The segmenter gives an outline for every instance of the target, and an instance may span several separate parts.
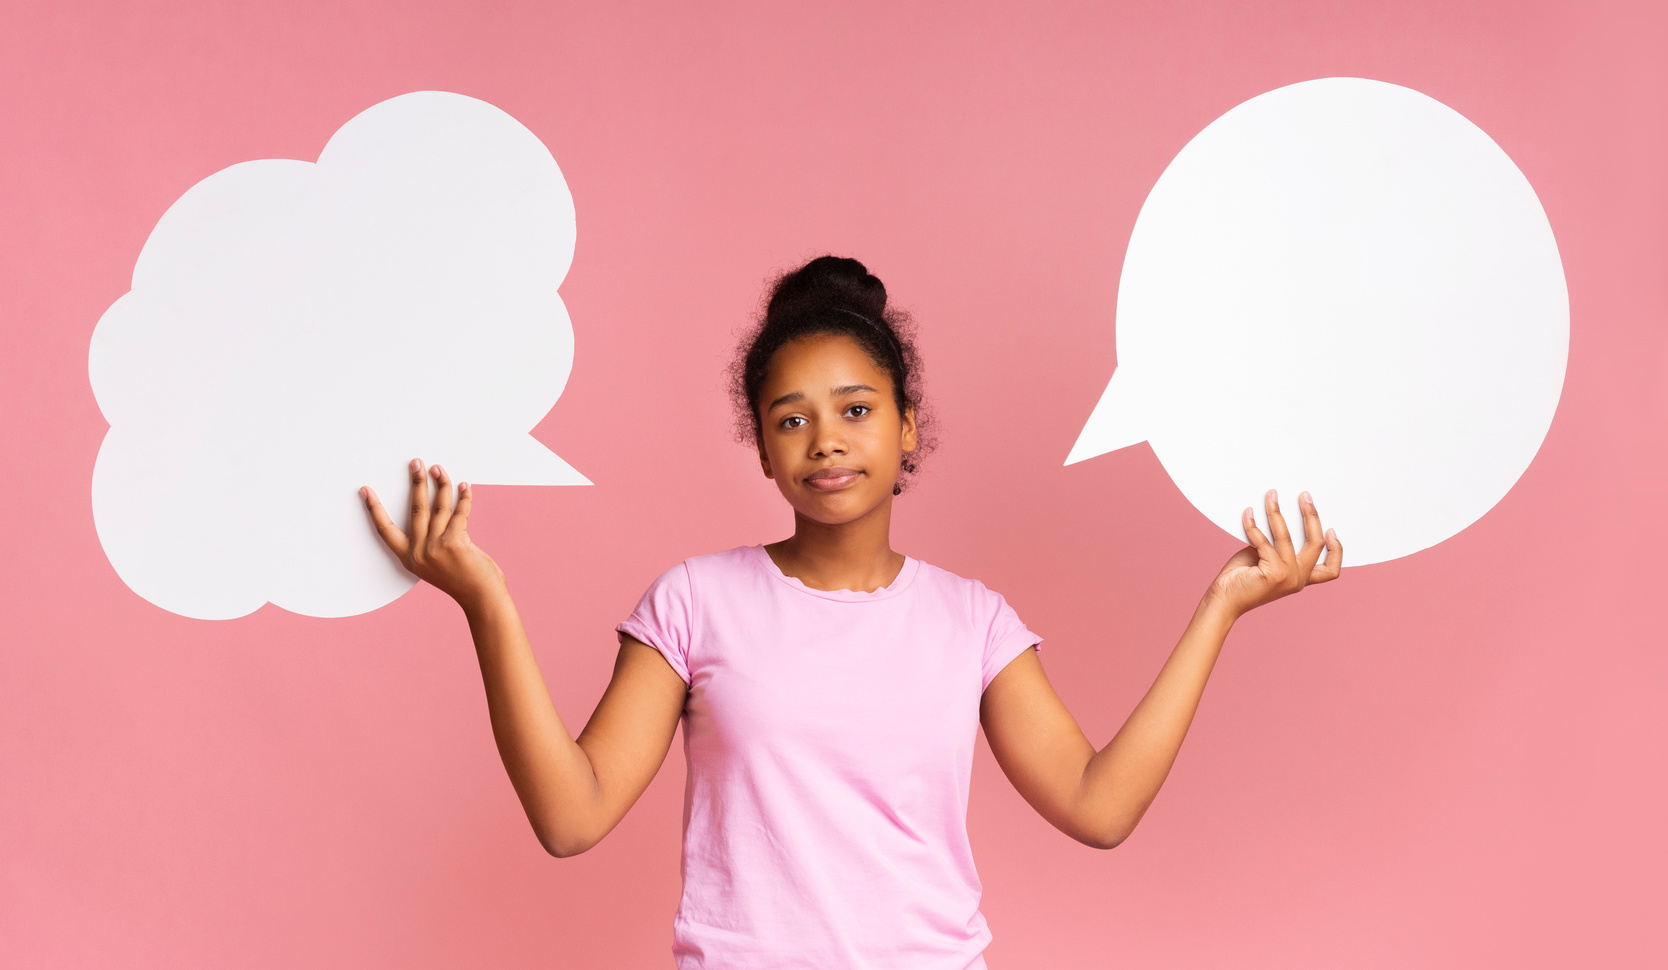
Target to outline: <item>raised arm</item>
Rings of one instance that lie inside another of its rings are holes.
[[[574,739],[552,703],[501,570],[488,555],[471,541],[465,529],[472,506],[472,488],[459,482],[455,509],[448,474],[438,465],[429,470],[437,489],[432,503],[422,462],[411,462],[410,532],[400,531],[369,487],[360,489],[379,534],[408,570],[450,595],[465,611],[479,660],[496,744],[515,791],[542,846],[553,855],[566,857],[589,849],[614,827],[644,791],[666,757],[686,697],[685,683],[657,651],[623,635],[612,679],[585,729]]]
[[[1128,837],[1158,793],[1178,753],[1219,652],[1235,620],[1247,610],[1338,576],[1343,549],[1332,532],[1323,534],[1318,514],[1306,493],[1299,498],[1306,532],[1306,546],[1296,550],[1273,491],[1264,498],[1272,537],[1265,537],[1247,508],[1243,520],[1251,545],[1235,554],[1212,583],[1152,686],[1112,740],[1097,752],[1051,687],[1034,650],[1024,652],[993,678],[982,699],[981,720],[996,759],[1018,791],[1049,822],[1077,840],[1098,848],[1112,848]]]

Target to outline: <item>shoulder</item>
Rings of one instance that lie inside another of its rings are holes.
[[[999,610],[1005,603],[1004,598],[977,579],[963,576],[921,560],[916,582],[937,595],[964,602],[977,609]]]
[[[655,582],[659,584],[672,579],[687,584],[692,574],[720,572],[753,567],[756,554],[760,547],[754,546],[742,546],[722,551],[691,556],[677,562],[661,573]]]
[[[762,547],[755,545],[736,547],[721,551],[688,557],[682,563],[693,568],[704,570],[733,568],[751,566]]]
[[[699,598],[703,592],[709,595],[719,592],[736,589],[748,579],[762,573],[759,560],[763,554],[760,546],[742,546],[718,552],[692,556],[676,563],[662,573],[651,583],[648,594],[669,594],[685,599]]]
[[[1041,643],[1042,638],[1029,629],[1006,599],[979,580],[960,576],[947,570],[921,563],[921,576],[929,585],[942,591],[941,595],[953,598],[957,608],[963,610],[974,630],[983,637],[982,688],[988,687],[994,677],[1020,653]]]
[[[684,569],[687,581],[699,586],[704,578],[710,582],[716,580],[721,585],[728,582],[733,582],[742,575],[759,571],[758,559],[762,554],[762,546],[741,546],[721,551],[688,557],[675,567]]]

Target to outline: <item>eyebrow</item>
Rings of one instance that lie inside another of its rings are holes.
[[[877,389],[865,384],[849,384],[831,388],[831,395],[837,397],[860,392],[879,393]],[[803,392],[795,391],[773,400],[766,408],[767,412],[773,410],[781,405],[802,402],[805,398]]]

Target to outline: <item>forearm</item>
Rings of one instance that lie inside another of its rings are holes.
[[[595,831],[601,810],[600,786],[590,760],[561,719],[552,702],[517,611],[507,591],[502,589],[468,604],[465,609],[481,669],[494,738],[504,766],[539,840],[552,854],[567,855],[585,849],[599,836]]]
[[[1209,594],[1200,603],[1187,628],[1148,691],[1113,739],[1089,759],[1081,778],[1075,812],[1095,844],[1117,845],[1134,829],[1164,783],[1186,735],[1211,672],[1235,618],[1233,612]]]
[[[415,458],[408,465],[412,483],[410,533],[398,529],[372,489],[360,488],[378,535],[406,569],[454,598],[463,609],[476,647],[495,740],[506,771],[541,844],[553,855],[564,856],[584,851],[607,833],[649,784],[669,748],[687,693],[683,680],[655,650],[623,635],[613,678],[585,731],[576,740],[555,710],[500,569],[469,537],[466,528],[475,493],[466,483],[458,483],[455,507],[447,474],[437,465],[425,476],[423,463]],[[433,503],[428,498],[427,479],[432,475],[438,487]]]
[[[981,701],[981,721],[999,764],[1026,800],[1056,827],[1086,844],[1109,849],[1131,833],[1164,783],[1188,730],[1210,674],[1234,621],[1246,611],[1338,576],[1343,549],[1334,532],[1323,529],[1308,493],[1301,494],[1306,540],[1302,550],[1295,550],[1273,491],[1264,496],[1273,539],[1263,536],[1249,508],[1244,511],[1244,526],[1251,545],[1235,553],[1223,566],[1152,686],[1112,740],[1097,752],[1052,688],[1034,654],[1022,653],[990,682]]]

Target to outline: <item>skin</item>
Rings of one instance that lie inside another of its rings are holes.
[[[685,702],[687,686],[657,651],[623,634],[613,676],[590,721],[575,739],[552,704],[501,570],[467,535],[473,489],[459,482],[455,508],[447,472],[412,460],[407,530],[398,529],[371,488],[360,489],[379,534],[408,570],[455,598],[467,617],[479,659],[494,736],[507,772],[541,844],[552,856],[572,856],[598,843],[635,803],[665,759]],[[1023,797],[1049,822],[1084,845],[1111,849],[1129,836],[1161,788],[1187,733],[1212,668],[1235,621],[1250,609],[1338,577],[1343,550],[1334,532],[1325,531],[1306,492],[1298,498],[1308,543],[1296,548],[1272,490],[1264,498],[1271,534],[1260,531],[1248,507],[1242,517],[1249,545],[1232,556],[1207,587],[1186,629],[1150,688],[1112,740],[1097,750],[1055,693],[1034,650],[1023,651],[992,680],[981,700],[981,724],[999,765]],[[893,492],[902,458],[918,445],[914,414],[896,405],[888,375],[850,338],[826,335],[797,339],[778,350],[760,394],[760,466],[795,511],[795,534],[765,548],[781,571],[813,588],[873,591],[892,582],[906,561],[888,544]]]

